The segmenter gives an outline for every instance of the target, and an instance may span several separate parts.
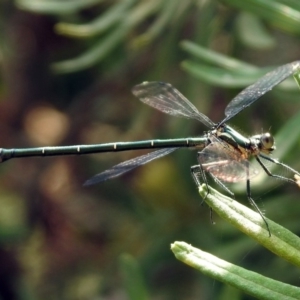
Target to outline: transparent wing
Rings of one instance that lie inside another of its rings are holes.
[[[167,114],[183,117],[196,119],[201,122],[205,125],[210,128],[215,125],[208,117],[198,111],[196,107],[186,98],[177,90],[170,84],[162,82],[145,82],[135,86],[132,90],[133,94],[146,104],[153,107],[158,110]]]
[[[165,148],[158,150],[126,161],[125,161],[105,171],[94,176],[88,180],[84,183],[84,186],[87,186],[102,182],[103,181],[117,177],[135,168],[145,164],[153,160],[157,159],[166,155],[174,151],[179,148]]]
[[[198,161],[202,166],[204,170],[211,174],[218,179],[224,182],[230,182],[232,183],[241,181],[252,178],[258,174],[259,172],[251,167],[248,160],[242,158],[240,154],[237,150],[232,147],[221,142],[213,142],[198,154]]]
[[[251,105],[251,104],[262,96],[288,77],[293,74],[300,70],[300,61],[296,61],[291,63],[281,66],[265,75],[256,82],[245,89],[234,98],[228,105],[225,110],[225,114],[226,118],[218,125],[220,125],[226,122],[245,108]]]

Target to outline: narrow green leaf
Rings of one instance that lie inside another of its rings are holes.
[[[213,64],[228,70],[231,70],[241,72],[248,74],[252,72],[257,73],[259,70],[259,68],[250,64],[246,63],[242,61],[225,55],[212,50],[190,41],[185,40],[180,43],[181,48],[196,58],[198,58],[210,64]]]
[[[148,44],[158,36],[158,35],[162,33],[165,27],[172,21],[181,1],[179,0],[167,0],[163,1],[160,1],[161,8],[158,15],[153,23],[146,32],[145,32],[139,36],[135,39],[135,43],[138,45],[146,45]]]
[[[183,61],[181,64],[182,69],[186,71],[196,78],[216,86],[231,88],[243,88],[253,83],[268,72],[274,69],[274,66],[272,67],[259,68],[228,56],[218,53],[189,41],[181,41],[181,47],[196,58],[203,60],[205,63],[200,63],[189,60]],[[278,84],[277,88],[284,91],[289,90],[296,90],[297,87],[291,77]],[[212,65],[218,66],[216,68]]]
[[[42,1],[38,0],[16,0],[16,6],[24,10],[30,11],[35,13],[52,14],[68,14],[73,13],[79,10],[84,9],[96,4],[103,2],[103,0],[74,0],[70,1],[50,0],[46,0]]]
[[[121,2],[114,5],[109,9],[94,20],[88,23],[80,24],[73,24],[62,22],[60,22],[55,25],[55,29],[58,34],[80,38],[86,38],[94,36],[100,34],[104,32],[113,26],[118,22],[124,18],[124,14],[126,14],[128,9],[136,0],[126,0]]]
[[[239,38],[244,45],[253,49],[264,50],[268,50],[276,46],[276,41],[274,37],[266,30],[265,24],[263,24],[262,20],[255,15],[250,13],[243,12],[239,14],[239,15],[236,21],[236,28]]]
[[[274,253],[291,263],[299,267],[300,267],[300,238],[285,228],[265,217],[268,223],[271,233],[271,237],[269,237],[269,233],[264,222],[259,214],[251,209],[232,199],[223,195],[209,186],[209,194],[205,184],[198,188],[200,194],[211,208],[224,219]]]
[[[139,5],[130,11],[130,14],[125,16],[123,14],[123,19],[113,31],[108,34],[104,37],[97,43],[91,48],[84,53],[74,58],[55,63],[53,63],[51,67],[54,72],[62,74],[75,72],[83,70],[93,66],[98,63],[103,59],[120,43],[124,40],[126,36],[133,27],[137,26],[138,23],[142,21],[157,8],[157,1],[153,1],[149,2],[143,2]]]
[[[229,88],[241,88],[247,86],[251,84],[260,78],[265,72],[257,71],[254,75],[253,73],[249,74],[241,74],[236,72],[232,72],[224,69],[213,67],[203,64],[196,63],[188,60],[181,63],[182,69],[188,72],[196,78],[217,86]]]
[[[243,291],[259,299],[270,300],[293,300],[300,299],[300,289],[296,287],[268,278],[225,261],[209,253],[203,251],[185,243],[186,242],[176,242],[171,245],[171,249],[175,255],[177,259],[211,277]]]
[[[280,1],[270,0],[249,0],[245,1],[235,0],[221,0],[221,2],[236,8],[246,11],[250,12],[268,21],[278,28],[285,30],[291,33],[298,34],[300,33],[300,11],[296,9],[287,2],[282,4]]]

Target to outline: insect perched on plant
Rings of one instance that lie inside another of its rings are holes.
[[[121,175],[137,167],[168,154],[179,148],[190,147],[198,150],[198,164],[190,168],[194,180],[199,187],[202,180],[207,186],[206,172],[210,174],[215,181],[229,193],[233,194],[222,182],[231,182],[246,181],[247,195],[248,199],[262,217],[270,234],[268,223],[251,196],[250,180],[258,173],[250,167],[248,158],[254,157],[262,168],[270,176],[288,182],[299,185],[300,173],[288,166],[269,156],[275,150],[274,137],[269,133],[264,133],[247,138],[225,123],[258,99],[289,76],[300,71],[300,60],[279,67],[265,75],[256,82],[239,93],[227,106],[225,110],[225,117],[220,123],[214,123],[205,115],[198,111],[195,106],[170,84],[161,82],[145,82],[134,87],[132,91],[141,101],[167,114],[198,120],[210,129],[201,137],[160,140],[150,140],[131,142],[121,142],[92,145],[84,145],[14,149],[0,149],[0,158],[2,162],[12,158],[35,156],[44,156],[85,154],[143,149],[161,149],[123,162],[97,175],[86,181],[85,185],[92,185]],[[294,179],[271,173],[265,164],[265,160],[285,168],[296,175]]]

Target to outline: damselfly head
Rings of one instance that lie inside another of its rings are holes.
[[[266,154],[270,154],[272,152],[276,149],[274,138],[269,132],[254,136],[250,139],[253,141],[254,139],[260,151]]]

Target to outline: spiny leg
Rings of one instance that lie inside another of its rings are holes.
[[[222,188],[230,195],[233,197],[234,197],[234,193],[221,181],[215,176],[211,174],[210,174],[214,181]]]
[[[204,201],[209,193],[209,188],[207,178],[204,170],[201,164],[200,165],[196,165],[191,167],[191,170],[192,176],[197,186],[199,187],[201,184],[198,178],[197,174],[199,173],[203,180],[207,188],[207,192],[208,191],[204,199]],[[229,194],[234,197],[234,193],[227,188],[217,177],[210,173],[210,175],[217,184],[222,188]]]
[[[201,184],[198,177],[200,175],[196,175],[199,173],[203,180],[207,188],[207,192],[201,203],[201,206],[209,194],[210,190],[209,189],[207,178],[204,170],[201,164],[200,165],[196,165],[191,167],[191,170],[192,176],[197,186],[199,187]],[[222,188],[226,191],[232,196],[234,196],[234,193],[227,188],[218,178],[211,174],[210,174],[214,181]],[[210,218],[212,223],[214,224],[213,217],[212,209],[210,207]]]
[[[201,165],[195,165],[191,167],[191,173],[194,180],[198,188],[199,188],[201,184],[200,182],[197,174],[199,173],[203,180],[206,186],[207,190],[207,192],[201,203],[202,206],[203,204],[203,203],[207,197],[209,193],[209,188],[207,178],[205,173]],[[211,207],[209,208],[210,212],[210,220],[212,224],[215,224],[213,220],[213,212]]]
[[[206,185],[208,192],[204,199],[206,198],[209,192],[209,188],[207,179],[203,167],[200,165],[194,165],[196,166],[192,166],[191,169],[192,176],[197,186],[199,187],[201,184],[198,178],[197,174],[198,172],[203,179],[203,180]],[[217,177],[210,173],[210,175],[217,184],[226,191],[229,195],[234,196],[234,193],[221,182]]]
[[[275,178],[298,185],[298,184],[295,180],[279,175],[271,173],[271,172],[264,164],[261,160],[260,158],[261,157],[277,165],[281,166],[286,169],[297,175],[300,175],[297,171],[285,164],[280,162],[277,160],[267,156],[260,154],[260,157],[256,155],[256,159],[261,166],[264,170],[268,176]]]
[[[271,234],[268,223],[263,214],[253,199],[251,195],[251,191],[249,175],[249,166],[247,169],[247,180],[246,184],[247,188],[247,196],[248,200],[250,203],[256,210],[259,213],[265,224],[269,234],[269,237],[271,237]]]
[[[208,183],[205,172],[204,171],[201,165],[195,165],[191,167],[191,173],[195,183],[196,183],[197,187],[199,188],[201,184],[200,180],[199,180],[198,176],[201,176],[206,186],[207,190],[207,192],[203,200],[201,204],[201,206],[204,200],[205,202],[205,200],[209,193],[209,188]],[[199,174],[201,175],[198,175]]]

